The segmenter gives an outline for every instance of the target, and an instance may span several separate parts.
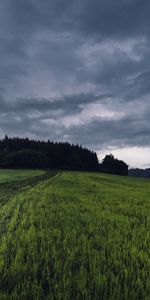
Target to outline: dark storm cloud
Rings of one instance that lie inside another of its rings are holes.
[[[148,70],[128,80],[128,91],[126,96],[127,100],[129,97],[133,99],[136,99],[145,95],[149,95],[150,91],[150,70]]]
[[[72,142],[78,142],[97,150],[111,145],[120,147],[131,146],[145,146],[150,145],[150,134],[149,117],[150,107],[149,103],[150,89],[150,20],[149,16],[150,4],[149,0],[85,0],[81,1],[61,0],[6,0],[0,2],[0,127],[3,134],[27,136],[62,140],[66,139]]]
[[[92,1],[83,1],[83,6],[80,14],[81,20],[81,26],[82,30],[86,32],[87,34],[96,35],[101,38],[108,38],[111,36],[118,37],[121,39],[125,37],[143,35],[143,30],[145,34],[149,34],[149,15],[150,5],[149,1],[145,0],[115,0],[117,1],[110,0],[106,0],[98,1],[96,0]]]
[[[1,99],[1,113],[14,113],[17,115],[18,112],[24,114],[24,112],[31,113],[37,111],[42,113],[46,113],[47,112],[48,114],[54,111],[56,113],[61,109],[64,115],[68,115],[66,114],[71,113],[79,112],[82,110],[81,106],[83,105],[84,106],[89,103],[93,103],[95,101],[99,100],[102,102],[109,97],[112,97],[112,95],[108,94],[97,95],[80,93],[82,94],[77,94],[69,96],[64,96],[61,98],[51,98],[47,99],[45,98],[32,98],[26,99],[22,98],[15,101],[9,103],[3,99]]]
[[[80,129],[80,139],[79,136],[79,129],[77,126],[73,126],[71,129],[66,131],[71,141],[75,141],[78,144],[81,138],[83,145],[87,145],[92,148],[96,150],[102,149],[105,150],[107,149],[107,146],[112,147],[116,146],[122,148],[128,146],[140,146],[142,147],[149,146],[150,126],[149,121],[147,115],[147,119],[143,122],[142,120],[138,120],[131,117],[126,117],[120,120],[102,120],[97,119],[93,120],[90,124],[83,125]]]
[[[18,99],[15,101],[9,103],[3,99],[1,99],[0,122],[0,127],[4,133],[4,131],[19,135],[29,134],[30,136],[37,137],[45,138],[50,137],[61,140],[66,131],[65,122],[63,125],[62,119],[72,114],[76,114],[81,113],[84,107],[88,104],[92,103],[96,101],[105,102],[108,97],[112,97],[112,95],[106,94],[99,95],[87,94],[82,93],[79,95],[65,96],[61,98],[53,99],[54,98],[44,99],[45,98],[40,99],[36,98],[26,99]]]
[[[130,112],[130,106],[126,115],[121,118],[116,117],[112,118],[102,117],[93,117],[88,118],[88,113],[86,118],[83,123],[81,118],[77,124],[71,122],[74,116],[79,116],[84,110],[84,115],[89,112],[83,109],[92,104],[94,100],[94,103],[106,104],[105,100],[107,99],[108,105],[113,105],[113,98],[110,98],[111,95],[103,95],[95,97],[91,95],[87,95],[81,94],[80,97],[75,95],[71,100],[70,97],[61,99],[28,99],[25,105],[22,99],[15,103],[8,108],[3,101],[2,110],[0,116],[0,126],[1,130],[22,136],[37,137],[46,139],[50,136],[54,140],[68,140],[75,143],[80,143],[96,150],[102,149],[106,149],[107,146],[116,146],[120,147],[131,146],[149,146],[150,127],[149,120],[150,108],[143,111],[143,113],[137,115],[136,112]],[[66,122],[66,118],[70,115],[69,126]],[[117,113],[118,102],[115,109]],[[85,97],[86,99],[86,105],[85,102]]]
[[[148,0],[100,0],[102,1],[94,0],[82,0],[84,1],[77,0],[76,2],[67,0],[59,0],[51,1],[47,0],[43,1],[35,0],[6,0],[6,4],[2,4],[3,8],[8,14],[12,25],[13,22],[13,27],[19,32],[23,29],[25,34],[30,34],[36,27],[40,28],[42,27],[55,30],[69,30],[80,31],[82,34],[93,35],[99,38],[106,38],[112,36],[126,37],[138,35],[143,35],[143,30],[145,34],[149,34],[149,24],[150,26],[149,16],[150,4]],[[19,23],[20,27],[17,26]]]

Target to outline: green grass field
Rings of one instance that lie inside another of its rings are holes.
[[[45,172],[46,171],[38,170],[29,170],[31,171],[27,170],[7,170],[3,169],[5,170],[0,170],[0,184],[3,183],[18,181],[29,178],[33,178],[34,177],[43,175]]]
[[[34,186],[22,184],[22,188],[17,187],[19,182],[0,185],[0,191],[3,196],[0,200],[0,299],[44,299],[69,300],[73,299],[90,300],[108,299],[122,300],[126,299],[137,300],[150,299],[150,181],[146,180],[92,173],[68,172],[62,172],[35,182]],[[0,178],[4,177],[0,173]],[[5,202],[5,194],[7,199]]]

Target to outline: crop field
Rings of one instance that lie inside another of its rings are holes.
[[[122,300],[126,299],[137,300],[150,299],[150,181],[146,180],[93,173],[69,172],[65,171],[52,174],[38,181],[33,186],[31,183],[34,178],[30,178],[30,185],[27,181],[22,181],[21,188],[17,181],[13,183],[9,182],[0,185],[0,240],[0,299],[19,299],[82,300],[118,299]]]
[[[5,183],[15,181],[19,181],[25,179],[34,177],[43,175],[45,172],[41,170],[7,170],[3,169],[5,170],[0,170],[0,184],[3,183]]]

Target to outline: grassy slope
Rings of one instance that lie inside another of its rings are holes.
[[[64,172],[42,182],[35,186],[18,194],[1,207],[0,216],[0,299],[72,299],[150,299],[150,182],[146,180],[127,178],[102,174],[69,172]]]
[[[13,196],[19,193],[19,191],[23,190],[24,189],[28,189],[36,184],[40,181],[48,177],[49,176],[49,172],[47,170],[47,172],[43,170],[4,170],[0,169],[0,211],[2,206],[2,205],[6,204],[6,202],[10,200]]]
[[[18,181],[29,178],[32,178],[37,176],[41,176],[46,172],[42,170],[7,170],[3,169],[3,171],[1,168],[0,173],[0,184],[2,183]]]

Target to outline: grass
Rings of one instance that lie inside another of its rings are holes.
[[[150,299],[150,182],[146,180],[92,173],[68,172],[61,172],[52,177],[46,178],[29,188],[20,190],[1,205],[0,214],[0,299],[54,299],[58,300],[83,299],[89,300],[94,299],[117,299],[121,300],[128,299]]]
[[[33,186],[42,180],[43,180],[49,176],[49,172],[44,171],[40,170],[2,170],[1,168],[0,173],[0,210],[2,205],[6,204],[6,202],[10,200],[14,195],[18,194],[21,190],[25,189],[29,189],[32,185]]]
[[[44,175],[45,173],[45,171],[43,170],[10,170],[12,169],[8,170],[2,169],[0,171],[0,184],[2,183],[18,181],[29,178],[31,178]]]

